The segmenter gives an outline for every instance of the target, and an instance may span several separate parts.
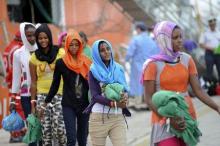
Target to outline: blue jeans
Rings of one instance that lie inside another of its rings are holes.
[[[83,114],[82,111],[78,111],[77,109],[70,107],[64,106],[62,107],[63,111],[63,114],[65,126],[67,137],[67,146],[75,146],[76,142],[76,138],[79,146],[86,146],[87,142],[88,130],[88,125],[89,115],[87,114]],[[77,124],[76,122],[77,120]]]
[[[217,55],[212,52],[214,51],[206,50],[205,54],[206,70],[206,76],[210,79],[208,80],[212,80],[213,74],[213,67],[215,64],[217,69],[218,75],[218,80],[220,84],[220,55]]]

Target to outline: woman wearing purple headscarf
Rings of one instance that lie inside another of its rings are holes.
[[[145,91],[145,95],[146,101],[149,107],[152,111],[152,122],[151,120],[153,126],[151,136],[151,146],[186,146],[186,143],[182,139],[178,138],[167,129],[167,123],[168,119],[162,116],[158,112],[158,110],[152,102],[152,95],[156,92],[162,90],[167,90],[177,92],[181,94],[184,98],[188,106],[188,110],[192,118],[196,121],[196,116],[192,101],[187,91],[188,85],[191,85],[196,96],[204,103],[210,107],[215,110],[220,114],[220,107],[204,92],[200,86],[197,76],[197,70],[194,62],[191,56],[185,53],[180,51],[182,48],[182,32],[179,26],[172,22],[166,21],[162,21],[155,26],[154,31],[155,38],[159,47],[161,51],[160,54],[152,57],[145,62],[143,66],[142,81]],[[169,119],[170,121],[170,125],[175,129],[180,132],[184,131],[186,127],[186,123],[184,118],[174,117]]]

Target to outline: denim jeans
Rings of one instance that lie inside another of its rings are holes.
[[[220,81],[220,55],[217,55],[212,52],[214,51],[206,50],[205,55],[206,68],[206,72],[207,78],[208,76],[210,80],[212,80],[213,74],[213,68],[215,64],[217,69],[218,75],[218,81]]]
[[[62,107],[63,111],[63,114],[66,131],[67,137],[67,146],[75,146],[76,142],[76,138],[79,146],[86,146],[87,142],[88,130],[88,125],[89,115],[87,114],[83,114],[82,111],[78,111],[77,109],[70,107],[64,106]]]

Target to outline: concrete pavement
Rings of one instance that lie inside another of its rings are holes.
[[[203,135],[200,142],[197,146],[220,146],[220,117],[217,113],[206,106],[197,99],[194,98],[193,101],[194,102],[198,117],[199,125],[200,130],[202,131]],[[151,128],[150,123],[150,112],[136,112],[131,110],[132,114],[132,117],[128,118],[127,118],[129,129],[128,127],[127,136],[128,146],[148,146],[150,141],[150,132]],[[0,146],[26,146],[26,144],[21,143],[13,144],[9,144],[8,142],[9,138],[9,134],[3,130],[0,130]],[[220,106],[220,96],[214,96],[216,97],[212,97]],[[107,146],[113,146],[108,138],[106,145]]]
[[[202,133],[202,138],[201,136],[200,141],[197,146],[220,146],[220,115],[218,115],[218,113],[211,109],[207,106],[202,103],[197,98],[193,98],[193,100],[197,114],[199,125],[199,127]],[[129,144],[129,146],[149,146],[150,140],[150,135],[148,134],[144,136],[142,136],[142,138],[138,140],[133,144]],[[220,96],[216,96],[211,98],[214,100],[219,106],[220,104]]]

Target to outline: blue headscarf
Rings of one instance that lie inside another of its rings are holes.
[[[102,39],[95,41],[92,46],[92,56],[93,62],[90,68],[90,70],[95,78],[99,81],[106,84],[117,83],[119,83],[123,85],[125,90],[128,91],[128,87],[125,78],[124,70],[122,66],[115,62],[113,57],[112,48],[111,44],[106,40]],[[106,66],[102,60],[99,51],[99,43],[102,42],[102,41],[106,43],[107,43],[111,50],[111,58],[109,66],[107,68]]]

